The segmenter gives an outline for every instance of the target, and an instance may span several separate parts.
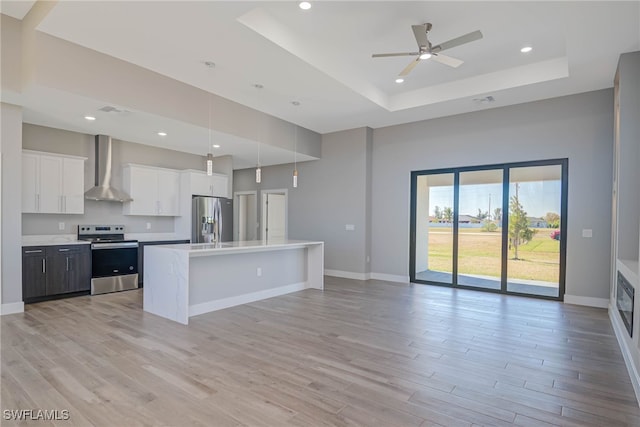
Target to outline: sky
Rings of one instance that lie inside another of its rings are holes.
[[[529,217],[544,217],[547,212],[560,213],[561,193],[561,180],[555,181],[532,181],[519,183],[518,195],[521,204]],[[502,207],[502,184],[474,184],[474,185],[460,185],[460,214],[465,215],[477,216],[479,207],[483,212],[490,211],[493,216],[495,208]],[[430,215],[434,215],[436,205],[441,208],[448,207],[453,207],[453,186],[437,186],[429,188],[429,209]],[[510,183],[510,194],[515,195],[515,183]]]

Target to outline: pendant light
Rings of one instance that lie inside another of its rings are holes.
[[[213,176],[213,167],[212,140],[211,117],[211,96],[209,96],[209,119],[208,123],[209,137],[209,152],[207,153],[206,168],[206,172],[208,176]]]
[[[255,179],[256,183],[261,183],[261,171],[260,158],[261,144],[259,140],[258,143],[258,155],[257,164],[255,172]]]
[[[260,161],[261,147],[261,139],[264,135],[265,123],[266,118],[263,118],[260,131],[258,137],[258,155],[256,168],[255,173],[255,183],[261,183],[261,165]],[[256,89],[261,90],[264,86],[257,83],[253,85]]]
[[[298,180],[297,161],[297,125],[294,125],[294,161],[293,182],[293,188],[297,188],[298,184]]]

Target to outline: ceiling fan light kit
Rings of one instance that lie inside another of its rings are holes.
[[[428,34],[432,28],[432,23],[427,23],[418,25],[412,25],[412,29],[418,46],[418,52],[405,52],[391,53],[373,54],[372,58],[404,56],[412,56],[416,57],[413,61],[406,66],[399,74],[399,76],[405,76],[409,74],[418,63],[422,60],[430,59],[453,68],[456,68],[463,64],[462,60],[441,54],[440,52],[468,43],[481,39],[483,37],[482,32],[478,30],[450,40],[435,46],[428,40]]]

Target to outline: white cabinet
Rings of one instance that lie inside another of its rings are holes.
[[[180,175],[178,171],[141,165],[128,165],[124,167],[123,184],[124,190],[129,193],[134,201],[123,203],[123,214],[128,215],[163,216],[180,216],[179,200],[180,186]]]
[[[197,195],[229,198],[227,189],[228,179],[227,175],[215,174],[208,176],[205,172],[195,171],[189,171],[190,177],[190,189],[192,195]]]
[[[24,150],[22,158],[22,213],[84,214],[84,163],[86,158],[71,156],[64,156],[51,153],[46,153]]]

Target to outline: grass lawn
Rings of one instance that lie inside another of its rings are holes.
[[[559,274],[559,241],[554,240],[549,237],[550,229],[538,229],[533,239],[525,245],[519,247],[519,260],[514,260],[514,252],[511,248],[508,257],[508,277],[513,278],[536,280],[558,283]],[[501,271],[501,232],[483,232],[479,229],[459,229],[458,270],[460,274],[471,274],[500,277]],[[452,254],[453,236],[451,228],[431,228],[429,234],[429,253],[428,266],[430,270],[452,272]]]

